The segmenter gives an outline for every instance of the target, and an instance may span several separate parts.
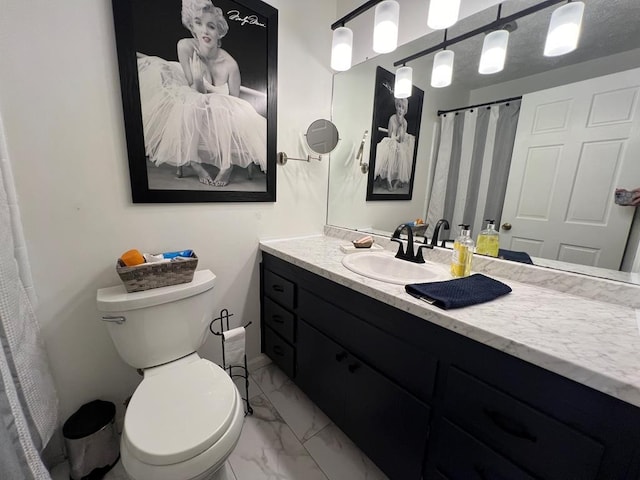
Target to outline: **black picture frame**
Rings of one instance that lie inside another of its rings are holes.
[[[396,144],[394,140],[388,137],[389,119],[396,114],[396,100],[394,96],[395,75],[383,68],[378,66],[376,70],[372,127],[366,201],[411,200],[413,189],[419,137],[424,95],[424,91],[412,85],[412,94],[407,100],[407,108],[405,118],[407,123],[405,143]],[[389,169],[394,172],[392,181],[389,180]],[[407,169],[410,161],[410,173],[407,178]],[[403,160],[404,164],[400,168],[397,164]],[[391,166],[394,161],[397,167]],[[403,172],[398,175],[399,169]]]
[[[223,48],[235,59],[240,69],[242,90],[253,93],[257,99],[251,103],[257,113],[266,119],[266,169],[257,167],[235,187],[233,177],[227,186],[215,186],[202,184],[190,165],[180,169],[168,163],[159,167],[174,167],[173,179],[166,170],[156,174],[146,151],[137,53],[177,62],[176,43],[179,39],[192,37],[190,31],[182,25],[181,16],[182,0],[112,0],[116,45],[119,68],[131,187],[133,203],[239,202],[276,202],[277,78],[278,10],[259,0],[213,0],[213,5],[221,8],[230,30],[221,40]],[[211,171],[211,179],[218,169],[208,166]],[[237,175],[239,168],[236,164],[232,174]]]

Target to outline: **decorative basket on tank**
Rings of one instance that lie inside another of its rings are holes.
[[[426,231],[428,227],[428,224],[425,223],[421,224],[409,225],[412,230],[414,236],[425,236]]]
[[[124,285],[127,292],[136,292],[173,285],[191,282],[198,262],[197,256],[192,252],[192,256],[187,258],[182,257],[178,257],[169,262],[147,263],[134,266],[126,266],[119,258],[116,265],[116,270],[120,277]]]

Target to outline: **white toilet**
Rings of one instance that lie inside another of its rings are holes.
[[[195,271],[193,282],[127,294],[123,285],[97,290],[97,306],[120,355],[130,366],[143,370],[144,378],[132,396],[126,411],[121,441],[121,456],[124,469],[133,480],[195,480],[214,479],[223,475],[223,464],[236,445],[240,435],[244,418],[243,402],[233,382],[223,369],[211,362],[198,356],[196,350],[204,343],[214,307],[213,289],[216,277],[210,270]]]

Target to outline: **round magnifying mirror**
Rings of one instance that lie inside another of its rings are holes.
[[[339,139],[337,127],[330,121],[323,119],[319,119],[311,123],[306,133],[307,142],[310,148],[317,154],[328,154],[336,148]]]

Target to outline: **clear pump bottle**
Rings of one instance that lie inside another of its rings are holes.
[[[499,233],[495,229],[495,220],[486,220],[488,223],[486,229],[481,231],[482,232],[478,235],[477,242],[476,253],[493,257],[497,257],[499,252]]]
[[[462,228],[460,236],[456,238],[454,243],[451,264],[451,275],[455,278],[470,276],[472,260],[475,244],[471,236],[469,225],[461,224],[460,227]]]

